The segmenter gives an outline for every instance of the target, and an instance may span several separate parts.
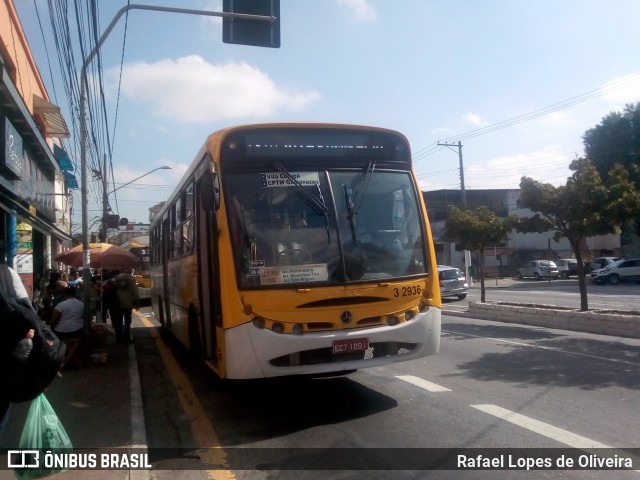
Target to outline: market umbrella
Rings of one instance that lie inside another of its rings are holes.
[[[139,258],[127,250],[112,244],[104,243],[90,243],[89,247],[90,251],[90,261],[89,266],[93,268],[112,269],[122,269],[135,267],[139,261]],[[70,250],[55,257],[56,260],[75,268],[83,267],[83,245],[78,245]]]

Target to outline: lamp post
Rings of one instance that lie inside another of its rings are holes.
[[[109,208],[108,200],[108,196],[112,194],[118,190],[129,185],[154,172],[158,170],[164,169],[165,170],[173,168],[169,166],[163,166],[153,169],[148,172],[143,174],[128,182],[123,184],[107,193],[106,172],[106,160],[105,163],[105,167],[103,171],[103,209],[101,231],[100,235],[101,241],[106,242],[107,240],[107,226],[108,206]]]
[[[91,273],[89,269],[90,263],[88,205],[87,154],[86,99],[88,86],[87,81],[87,69],[108,36],[124,13],[134,9],[207,16],[221,17],[225,19],[233,19],[257,21],[265,21],[273,24],[278,19],[269,16],[223,12],[215,12],[209,11],[156,6],[133,4],[129,4],[119,10],[83,62],[80,73],[80,91],[79,108],[80,112],[79,126],[80,130],[81,178],[82,241],[83,249],[83,283],[85,287],[83,291],[85,336],[86,344],[90,345],[90,330],[91,318],[90,314],[91,294]]]

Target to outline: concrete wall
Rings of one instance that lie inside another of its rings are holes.
[[[576,309],[547,305],[508,304],[499,302],[491,303],[474,302],[469,304],[468,316],[482,319],[552,328],[633,338],[640,338],[640,310],[631,312],[592,311],[582,312]]]

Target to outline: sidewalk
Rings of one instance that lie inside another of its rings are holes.
[[[495,278],[484,278],[485,288],[525,288],[549,286],[574,286],[578,290],[578,280],[574,277],[567,279],[562,279],[562,278],[554,280],[542,279],[537,281],[533,279],[518,279],[507,277],[502,277],[497,279]],[[475,288],[480,289],[481,283],[479,279],[474,279],[470,288]],[[587,285],[591,284],[587,278]]]
[[[65,429],[75,449],[81,449],[85,453],[100,453],[106,449],[123,448],[146,448],[144,417],[136,354],[134,344],[123,345],[115,343],[115,336],[109,335],[107,361],[103,363],[87,363],[85,367],[65,366],[61,377],[54,380],[45,394]],[[145,470],[123,470],[71,470],[59,473],[45,478],[66,479],[149,479],[149,472]],[[30,403],[11,405],[9,424],[0,444],[3,449],[17,448]],[[15,479],[14,472],[7,469],[7,458],[3,452],[1,461],[0,480]],[[134,325],[138,321],[134,312]]]

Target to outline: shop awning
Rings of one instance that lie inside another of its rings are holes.
[[[63,171],[64,176],[65,188],[66,189],[75,189],[79,188],[78,182],[75,176],[71,173],[67,171]]]
[[[73,165],[71,161],[67,152],[63,149],[57,145],[54,145],[54,155],[61,169],[65,171],[73,171],[74,169]]]
[[[70,133],[68,129],[59,107],[36,95],[33,96],[34,104],[33,102],[34,113],[38,113],[43,115],[46,125],[46,137],[65,138],[70,137]]]

